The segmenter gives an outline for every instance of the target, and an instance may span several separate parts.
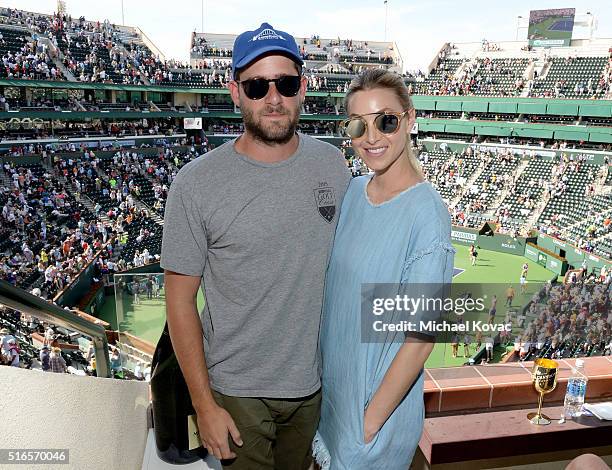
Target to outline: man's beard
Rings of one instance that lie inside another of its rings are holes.
[[[282,106],[274,107],[268,106],[260,112],[261,114],[257,115],[247,107],[242,107],[242,112],[245,129],[256,139],[264,143],[273,144],[284,144],[290,141],[295,134],[299,119],[299,110],[302,105],[298,105],[293,111]],[[265,124],[263,121],[263,114],[272,112],[281,113],[278,120],[268,120]]]

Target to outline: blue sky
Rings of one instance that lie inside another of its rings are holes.
[[[598,26],[594,37],[612,38],[612,11],[609,0],[588,0],[573,4],[547,0],[517,1],[481,0],[457,2],[448,0],[416,1],[387,0],[387,39],[397,41],[406,68],[425,70],[444,41],[459,42],[479,41],[484,38],[493,41],[516,40],[518,15],[528,18],[530,9],[564,8],[575,7],[579,16],[589,11],[596,17]],[[291,2],[286,0],[249,1],[241,0],[204,0],[204,28],[206,32],[236,33],[255,28],[265,21],[296,36],[311,36],[351,38],[357,40],[383,40],[385,31],[385,7],[382,0],[322,1]],[[126,24],[140,27],[167,56],[187,61],[190,31],[201,30],[202,0],[123,0]],[[112,22],[121,23],[121,0],[65,0],[69,11],[75,17],[83,15],[88,19],[101,20],[108,18]],[[56,0],[1,0],[0,5],[32,11],[50,13],[56,9]],[[518,38],[526,38],[526,28],[520,28]],[[574,37],[585,37],[586,31],[575,31]]]

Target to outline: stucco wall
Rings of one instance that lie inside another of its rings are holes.
[[[5,449],[20,448],[38,449],[45,448],[69,449],[70,464],[58,466],[44,465],[45,469],[51,468],[88,470],[141,469],[147,436],[147,417],[146,412],[149,400],[148,384],[143,382],[84,377],[2,366],[0,370],[0,389],[3,397],[0,401],[0,419],[2,430],[0,434],[0,447]],[[20,465],[13,468],[25,468]]]

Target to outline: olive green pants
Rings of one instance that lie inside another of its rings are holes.
[[[240,433],[243,443],[241,447],[236,446],[230,435],[229,439],[231,451],[237,455],[236,459],[222,461],[223,468],[233,470],[307,470],[311,463],[311,444],[319,422],[321,402],[321,390],[307,397],[292,399],[251,398],[227,396],[213,390],[213,394],[217,403],[231,415]]]

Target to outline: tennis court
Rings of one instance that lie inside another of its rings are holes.
[[[541,40],[554,39],[571,39],[571,36],[573,28],[573,19],[569,18],[556,16],[547,18],[537,23],[531,24],[529,26],[529,39],[537,39]]]
[[[555,276],[552,272],[539,265],[520,256],[479,249],[476,265],[471,265],[468,246],[453,244],[456,250],[453,281],[454,284],[482,285],[482,292],[490,298],[493,293],[498,297],[496,323],[501,323],[506,316],[507,310],[504,304],[505,290],[511,283],[517,294],[512,304],[513,311],[517,311],[520,305],[524,305],[541,285]],[[426,367],[433,368],[462,365],[469,359],[464,356],[464,348],[462,342],[458,349],[458,357],[452,358],[451,346],[448,341],[452,335],[444,335],[435,347],[426,363]],[[526,292],[521,297],[519,282],[522,266],[527,260],[529,264]],[[469,320],[480,320],[486,323],[488,319],[488,303],[486,312]],[[494,353],[494,362],[498,361],[505,350],[496,346]],[[469,347],[471,357],[476,351],[476,343],[472,342]],[[463,342],[463,334],[459,339]]]
[[[496,322],[502,322],[507,314],[504,304],[504,293],[510,282],[518,293],[512,307],[516,309],[539,288],[539,284],[546,282],[554,276],[552,272],[533,262],[529,262],[528,282],[525,295],[521,297],[518,283],[523,263],[527,261],[524,257],[484,250],[478,250],[477,262],[475,266],[471,265],[468,246],[454,245],[457,251],[454,264],[453,284],[481,285],[482,292],[472,292],[476,295],[496,293],[498,300]],[[165,295],[162,282],[157,296],[151,295],[150,299],[145,290],[139,293],[137,303],[132,291],[125,289],[119,296],[108,296],[99,316],[111,324],[112,328],[124,332],[128,332],[154,344],[158,341],[165,322]],[[437,344],[426,364],[427,367],[439,367],[460,365],[466,362],[463,345],[459,346],[459,354],[457,358],[452,357],[451,346],[447,342],[451,335],[441,337],[441,342]],[[487,308],[477,319],[488,322],[488,303]],[[198,307],[202,308],[204,301],[201,291],[198,295]],[[494,360],[499,360],[503,350],[495,350]],[[470,345],[470,355],[476,351],[476,343]],[[126,279],[126,285],[134,281],[131,279]]]

